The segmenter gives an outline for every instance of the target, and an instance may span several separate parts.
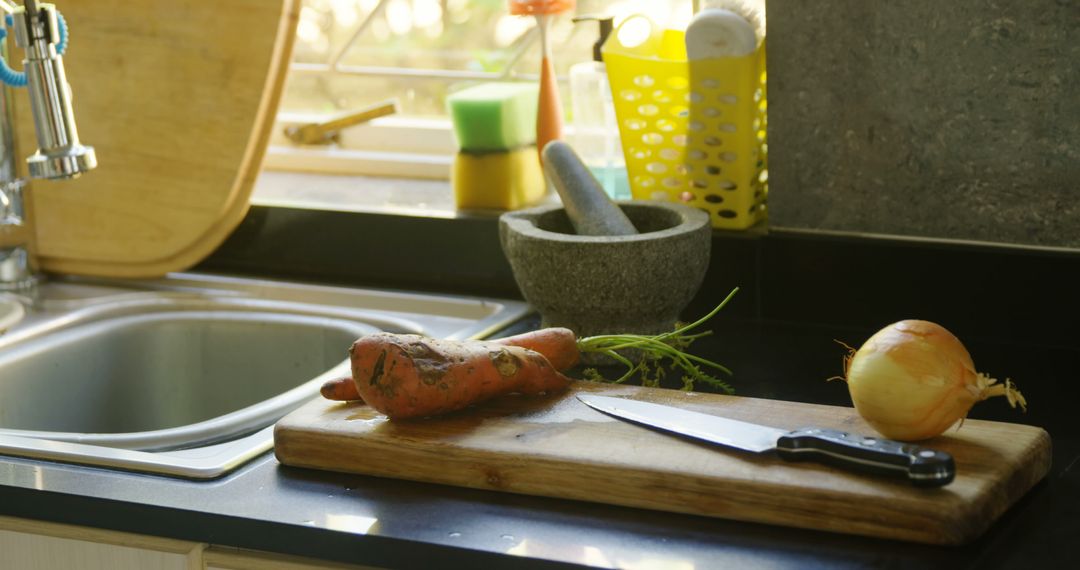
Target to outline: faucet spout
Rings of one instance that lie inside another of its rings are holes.
[[[71,94],[61,56],[55,47],[60,43],[60,27],[55,7],[50,4],[40,4],[33,0],[26,0],[24,9],[15,11],[14,26],[16,45],[25,50],[24,66],[39,147],[27,160],[30,176],[34,178],[72,178],[96,167],[96,157],[93,147],[80,144],[71,104]]]

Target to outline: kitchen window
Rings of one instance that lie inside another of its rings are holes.
[[[452,215],[452,198],[445,182],[456,146],[444,106],[445,96],[458,88],[484,81],[535,81],[539,67],[539,35],[533,18],[508,15],[506,0],[302,0],[292,64],[261,178],[254,197],[256,201],[313,203],[325,200],[338,206],[386,207]],[[629,15],[643,13],[662,25],[684,26],[693,13],[691,0],[578,0],[575,14],[604,14],[614,16],[617,24]],[[395,99],[399,112],[342,130],[336,145],[296,145],[283,135],[287,126],[321,121]],[[555,18],[551,32],[557,73],[564,77],[571,64],[590,60],[598,26],[589,22],[572,23],[570,13]],[[301,173],[337,174],[315,184]],[[567,92],[563,89],[564,106],[569,109]]]

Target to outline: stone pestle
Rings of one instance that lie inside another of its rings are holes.
[[[543,166],[545,173],[556,189],[562,201],[565,211],[578,235],[607,236],[634,235],[639,233],[628,217],[624,213],[609,197],[595,177],[582,161],[570,145],[560,140],[554,140],[545,145],[542,151]]]

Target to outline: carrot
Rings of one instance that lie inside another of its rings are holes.
[[[517,346],[535,351],[545,356],[553,367],[560,371],[565,371],[577,364],[580,359],[580,351],[577,345],[577,338],[572,330],[560,327],[549,327],[491,341],[511,346]]]
[[[351,346],[352,377],[329,380],[321,389],[322,396],[332,400],[362,400],[392,418],[412,417],[453,411],[500,394],[515,392],[534,394],[564,388],[571,380],[560,373],[576,365],[584,353],[598,353],[627,366],[627,371],[612,383],[620,383],[638,374],[643,385],[659,386],[666,369],[658,364],[665,359],[682,372],[683,389],[692,390],[699,380],[728,393],[734,392],[724,381],[703,372],[702,366],[730,374],[729,370],[720,364],[687,353],[683,349],[697,339],[712,332],[688,334],[720,311],[737,292],[736,287],[712,312],[692,323],[678,326],[675,330],[657,335],[611,334],[579,338],[568,328],[551,327],[491,341],[453,341],[432,339],[412,334],[377,333],[360,339]],[[586,380],[608,381],[592,368],[584,370]],[[637,363],[624,356],[629,349],[642,355]]]
[[[375,333],[361,338],[352,345],[350,352],[354,384],[365,403],[394,420],[447,413],[502,394],[517,393],[536,395],[566,388],[571,380],[553,368],[544,356],[532,350],[488,341],[454,341],[433,339],[411,334]]]
[[[570,329],[558,327],[550,327],[503,338],[486,341],[495,344],[519,347],[535,351],[544,356],[556,371],[565,371],[576,365],[581,355],[576,344],[577,338]],[[352,378],[341,378],[328,381],[321,388],[321,395],[329,400],[344,401],[358,400],[362,398]]]
[[[320,389],[321,395],[327,399],[339,401],[344,401],[359,400],[360,396],[352,377],[342,377],[325,382]]]

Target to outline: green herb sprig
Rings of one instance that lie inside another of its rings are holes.
[[[690,331],[702,325],[714,316],[732,299],[739,289],[735,287],[719,305],[703,317],[689,324],[677,324],[673,331],[655,335],[620,334],[598,335],[580,339],[577,344],[580,352],[603,354],[627,367],[627,371],[616,380],[607,380],[596,368],[588,368],[583,371],[584,379],[603,382],[622,383],[639,373],[643,386],[659,386],[665,375],[664,361],[668,360],[675,367],[682,371],[682,390],[693,391],[697,382],[702,382],[729,394],[734,392],[733,388],[724,381],[703,371],[702,366],[717,370],[729,376],[733,373],[721,364],[691,354],[685,351],[695,340],[712,334],[712,330],[690,334]],[[640,359],[635,363],[617,351],[635,349],[641,353]]]

